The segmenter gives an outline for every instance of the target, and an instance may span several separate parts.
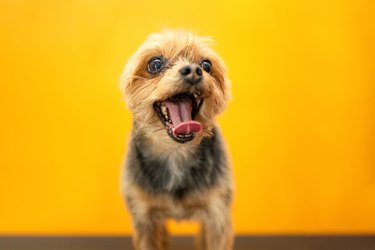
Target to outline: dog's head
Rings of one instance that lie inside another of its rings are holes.
[[[167,134],[175,141],[179,143],[186,143],[197,137],[209,136],[214,124],[214,119],[216,115],[223,111],[230,96],[230,82],[227,77],[224,64],[217,54],[208,47],[209,39],[197,36],[188,31],[180,30],[170,30],[151,35],[139,48],[129,60],[121,77],[121,87],[127,106],[133,114],[134,121],[143,132],[156,139],[163,139]]]

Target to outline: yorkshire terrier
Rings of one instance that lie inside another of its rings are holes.
[[[161,33],[151,35],[130,58],[121,77],[121,87],[127,107],[133,113],[133,127],[128,152],[125,163],[122,180],[123,191],[128,209],[133,218],[133,245],[136,250],[165,250],[168,246],[168,235],[165,224],[166,219],[171,218],[177,220],[189,219],[201,222],[201,232],[197,242],[198,250],[232,250],[233,235],[230,210],[233,190],[231,170],[229,166],[225,146],[214,118],[223,111],[230,97],[230,82],[226,74],[224,63],[216,53],[209,47],[210,39],[197,36],[189,31],[179,30],[168,30]]]

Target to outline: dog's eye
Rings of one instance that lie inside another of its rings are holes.
[[[212,68],[212,63],[208,60],[203,60],[201,64],[202,68],[208,73],[210,73]]]
[[[153,74],[157,73],[162,69],[164,65],[164,61],[166,61],[161,57],[155,57],[149,61],[147,69],[149,73]]]

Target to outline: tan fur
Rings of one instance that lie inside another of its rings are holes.
[[[182,30],[168,30],[161,33],[152,35],[139,48],[129,60],[121,78],[121,88],[127,106],[133,115],[134,120],[137,125],[132,132],[136,134],[144,134],[152,148],[150,154],[157,155],[171,166],[172,177],[167,186],[173,187],[179,182],[184,172],[182,162],[190,156],[198,146],[204,137],[210,137],[215,123],[215,116],[224,110],[230,97],[230,82],[226,75],[224,64],[214,51],[209,48],[210,39],[199,37],[189,32]],[[165,250],[167,246],[167,233],[164,223],[166,218],[202,220],[201,236],[198,241],[198,249],[203,250],[230,250],[232,246],[232,227],[230,217],[230,209],[232,186],[230,169],[227,174],[220,179],[218,184],[208,190],[200,190],[189,195],[177,203],[169,194],[150,195],[133,182],[125,170],[123,191],[128,199],[129,207],[133,219],[134,236],[133,241],[136,250]],[[169,138],[153,107],[153,103],[159,100],[164,100],[178,93],[188,91],[200,91],[204,98],[204,104],[195,119],[203,125],[203,131],[195,136],[194,141],[184,144],[176,143]],[[204,73],[204,83],[193,89],[185,86],[179,76],[179,69],[189,63],[198,63],[203,59],[209,59],[213,66],[211,74]],[[168,69],[158,76],[152,76],[145,70],[150,58],[161,55],[169,59]]]
[[[178,77],[178,71],[183,64],[187,62],[197,62],[202,59],[202,55],[211,60],[215,67],[211,78],[204,78],[208,81],[203,90],[206,104],[200,111],[196,120],[204,124],[204,131],[196,138],[195,143],[199,143],[201,137],[208,135],[215,121],[213,117],[223,111],[230,96],[230,81],[226,78],[225,67],[222,61],[208,46],[210,39],[196,36],[192,33],[181,30],[168,30],[162,33],[151,35],[146,41],[133,55],[129,60],[125,69],[121,77],[121,88],[124,95],[127,106],[133,114],[136,121],[142,121],[143,126],[142,131],[147,131],[148,135],[159,143],[165,141],[168,145],[160,145],[163,150],[171,146],[163,128],[151,105],[156,101],[169,97],[174,93],[183,91],[181,81]],[[145,69],[150,58],[156,55],[163,55],[169,58],[173,58],[174,65],[160,77],[150,78]],[[191,144],[181,146],[190,146]]]

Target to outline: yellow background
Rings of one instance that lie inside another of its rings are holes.
[[[161,30],[165,27],[181,27],[190,28],[200,34],[212,36],[218,42],[214,48],[226,61],[233,84],[233,100],[219,121],[230,150],[237,185],[233,210],[236,233],[375,233],[375,25],[375,1],[318,0],[314,1],[257,0],[247,1],[172,1],[88,1],[82,0],[50,1],[0,0],[0,7],[0,85],[0,234],[130,234],[130,219],[124,208],[119,189],[120,166],[131,127],[131,116],[125,109],[118,87],[118,79],[127,59],[149,33]],[[174,233],[190,233],[196,231],[196,225],[170,223]]]

